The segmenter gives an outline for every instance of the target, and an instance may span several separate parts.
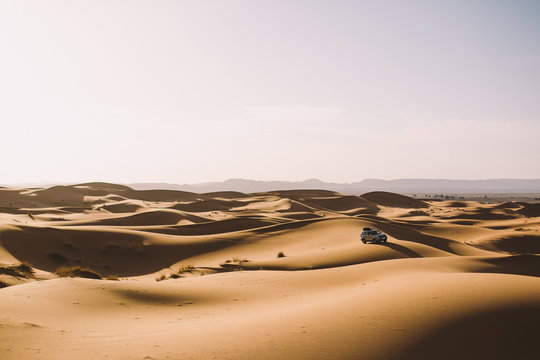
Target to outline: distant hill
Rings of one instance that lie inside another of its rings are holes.
[[[127,184],[132,188],[140,190],[157,189],[177,190],[202,193],[221,191],[236,191],[246,193],[262,192],[276,190],[311,189],[322,189],[335,191],[345,194],[360,194],[373,191],[384,191],[407,194],[459,193],[540,193],[540,179],[504,179],[470,180],[426,179],[401,179],[391,180],[369,179],[351,183],[337,183],[323,182],[317,179],[311,179],[297,182],[289,181],[264,181],[241,179],[231,179],[221,182],[210,182],[195,184],[187,184],[183,185],[164,183],[139,183]]]

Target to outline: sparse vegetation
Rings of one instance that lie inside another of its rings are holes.
[[[34,270],[30,264],[25,262],[23,262],[18,265],[13,267],[12,268],[20,272],[21,273],[31,277],[34,276]]]
[[[286,256],[283,252],[284,251],[280,251],[277,255],[277,258],[287,257]]]
[[[190,264],[187,265],[183,265],[179,267],[177,271],[168,276],[168,278],[166,274],[161,274],[157,279],[156,277],[156,281],[160,281],[172,278],[172,279],[176,279],[184,277],[183,274],[186,273],[193,273],[196,269],[197,268]]]
[[[117,275],[109,275],[104,278],[107,280],[111,280],[118,281],[120,280]]]
[[[182,265],[177,272],[179,274],[186,272],[191,272],[196,269],[193,265],[187,264],[189,265]]]
[[[246,262],[250,261],[249,260],[238,257],[233,257],[232,259],[228,259],[223,262],[227,264],[237,262],[241,264],[241,263]]]
[[[8,284],[3,281],[0,281],[0,288],[4,288],[9,286]]]
[[[0,274],[2,274],[15,277],[24,278],[33,278],[34,276],[34,271],[30,265],[26,263],[22,263],[18,265],[14,265],[6,267],[0,267]]]
[[[228,259],[223,263],[220,266],[230,271],[239,271],[243,270],[242,267],[243,263],[250,262],[248,261],[250,260],[237,257],[233,257],[232,259]],[[233,264],[236,263],[238,264]]]
[[[76,266],[69,267],[60,267],[56,269],[55,274],[61,277],[77,277],[95,279],[102,279],[101,275],[94,271],[88,268]]]

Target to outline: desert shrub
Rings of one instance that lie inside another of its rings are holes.
[[[9,286],[8,284],[3,281],[0,281],[0,288],[4,288]]]
[[[55,272],[58,276],[63,277],[77,277],[95,279],[102,279],[102,277],[96,272],[88,268],[81,267],[75,266],[70,267],[59,267]]]
[[[0,274],[5,275],[17,277],[21,276],[20,275],[17,271],[13,269],[8,267],[4,268],[5,267],[0,267]]]
[[[10,276],[24,278],[33,277],[34,275],[34,271],[30,265],[26,263],[22,263],[19,265],[14,265],[7,267],[0,267],[0,274],[2,274]]]
[[[166,275],[162,273],[160,276],[156,277],[156,281],[161,281],[166,279],[167,277]]]
[[[287,257],[286,256],[283,252],[284,251],[280,251],[277,255],[277,258]]]
[[[183,274],[187,272],[192,273],[196,269],[193,265],[189,264],[187,265],[183,265],[179,267],[179,269],[168,277],[169,278],[177,279],[183,277]],[[155,280],[159,281],[167,279],[167,276],[163,273],[160,278]]]
[[[104,278],[107,280],[113,280],[117,281],[120,280],[117,275],[109,275]]]
[[[30,264],[25,262],[22,262],[22,263],[16,266],[12,267],[14,269],[23,274],[25,274],[29,276],[33,276],[34,274],[34,270]]]
[[[191,272],[196,269],[195,268],[193,265],[187,264],[189,265],[182,265],[177,272],[177,273],[190,272]]]

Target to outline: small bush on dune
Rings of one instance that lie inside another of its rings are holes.
[[[193,265],[184,265],[180,267],[177,273],[181,273],[180,274],[184,272],[191,272],[196,269],[195,268]]]
[[[161,274],[157,279],[156,277],[156,281],[160,281],[172,278],[173,279],[175,279],[182,278],[184,273],[193,273],[196,269],[197,268],[192,265],[188,264],[189,265],[184,265],[180,266],[178,270],[174,273],[172,273],[168,278],[166,274]]]
[[[77,277],[95,279],[102,279],[102,277],[96,272],[90,269],[76,266],[70,267],[62,267],[58,268],[55,272],[57,276],[64,277]]]
[[[22,262],[22,263],[12,268],[23,274],[25,274],[29,276],[33,276],[34,274],[34,270],[30,264],[25,262]]]
[[[34,277],[34,271],[30,265],[26,263],[22,263],[19,265],[14,265],[7,267],[0,267],[0,274],[2,274],[15,277],[24,278],[30,278]]]
[[[5,275],[17,277],[21,276],[20,275],[20,274],[14,270],[10,268],[6,268],[0,267],[0,274]]]
[[[9,286],[8,284],[3,281],[0,281],[0,288],[4,288]]]
[[[277,255],[277,258],[287,257],[286,256],[283,252],[284,251],[280,251]]]
[[[120,280],[117,275],[109,275],[104,278],[107,280],[113,280],[117,281]]]

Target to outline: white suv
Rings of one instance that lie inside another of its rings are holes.
[[[380,243],[378,242],[386,243],[387,241],[387,235],[378,230],[367,227],[362,229],[363,230],[361,234],[361,239],[364,244],[370,241],[373,243]]]

